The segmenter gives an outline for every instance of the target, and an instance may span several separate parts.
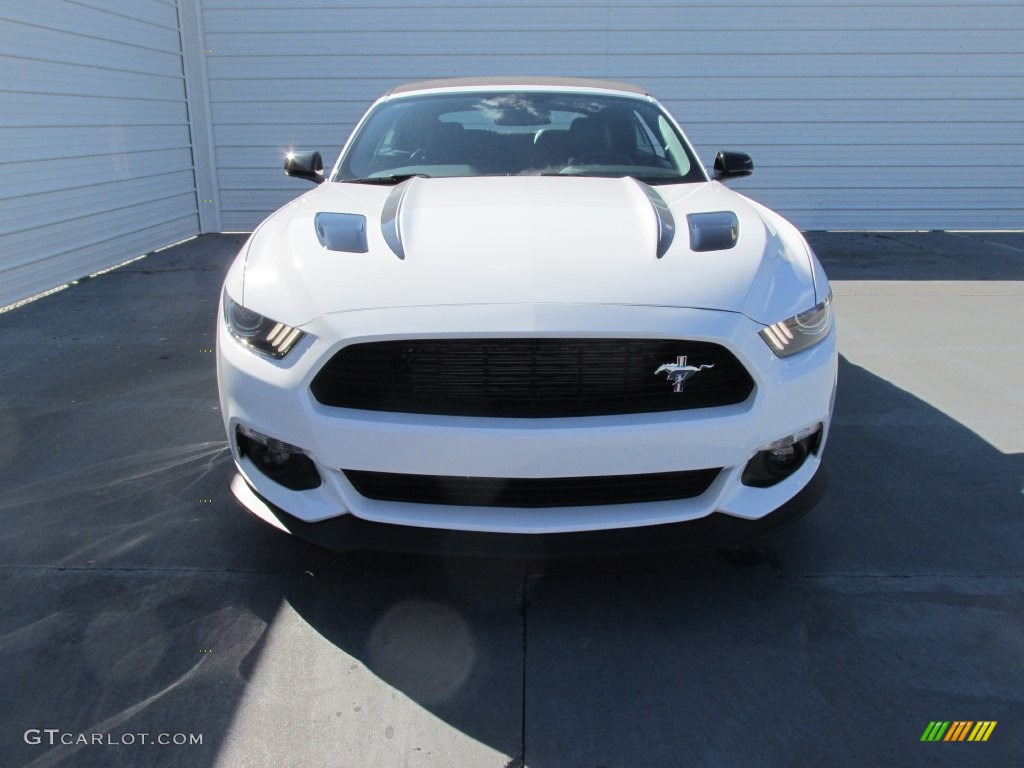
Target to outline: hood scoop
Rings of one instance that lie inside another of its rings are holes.
[[[366,253],[368,248],[365,216],[356,214],[325,212],[318,212],[314,219],[314,226],[320,244],[328,250],[355,253]]]
[[[731,211],[695,213],[687,215],[690,239],[690,249],[695,252],[705,252],[732,249],[737,244],[739,237],[739,223],[737,215]]]

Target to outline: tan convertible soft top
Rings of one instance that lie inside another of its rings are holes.
[[[649,95],[649,91],[641,86],[620,82],[595,79],[563,77],[521,77],[495,76],[491,77],[457,78],[439,79],[401,84],[391,89],[386,95],[396,95],[410,92],[445,88],[476,87],[514,88],[521,86],[531,87],[542,86],[548,87],[585,88],[634,93],[642,95]]]

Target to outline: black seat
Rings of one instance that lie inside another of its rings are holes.
[[[535,135],[533,143],[533,155],[535,168],[562,168],[569,164],[571,141],[569,131],[553,129],[542,129]]]
[[[427,161],[433,164],[470,164],[468,160],[467,143],[464,127],[459,123],[451,122],[439,122],[433,127],[424,150]]]

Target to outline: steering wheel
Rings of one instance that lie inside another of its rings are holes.
[[[409,161],[413,164],[423,164],[429,162],[428,152],[423,148],[418,148],[409,155]]]

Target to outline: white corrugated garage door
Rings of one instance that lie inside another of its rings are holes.
[[[857,0],[808,3],[749,0],[725,3],[674,1],[627,2],[512,0],[379,0],[375,3],[305,0],[296,9],[283,0],[201,0],[222,223],[225,229],[251,229],[264,215],[308,187],[280,172],[281,155],[290,147],[320,149],[331,163],[353,123],[373,98],[397,82],[438,77],[505,74],[589,76],[638,82],[650,88],[679,118],[708,165],[719,148],[749,150],[757,167],[754,177],[734,185],[784,213],[805,229],[864,229],[1021,228],[1024,224],[1024,5],[1017,0],[970,2],[939,0]]]
[[[84,275],[197,233],[199,227],[176,4],[159,0],[64,2],[57,0],[5,0],[0,6],[0,87],[4,91],[0,123],[0,305]]]

